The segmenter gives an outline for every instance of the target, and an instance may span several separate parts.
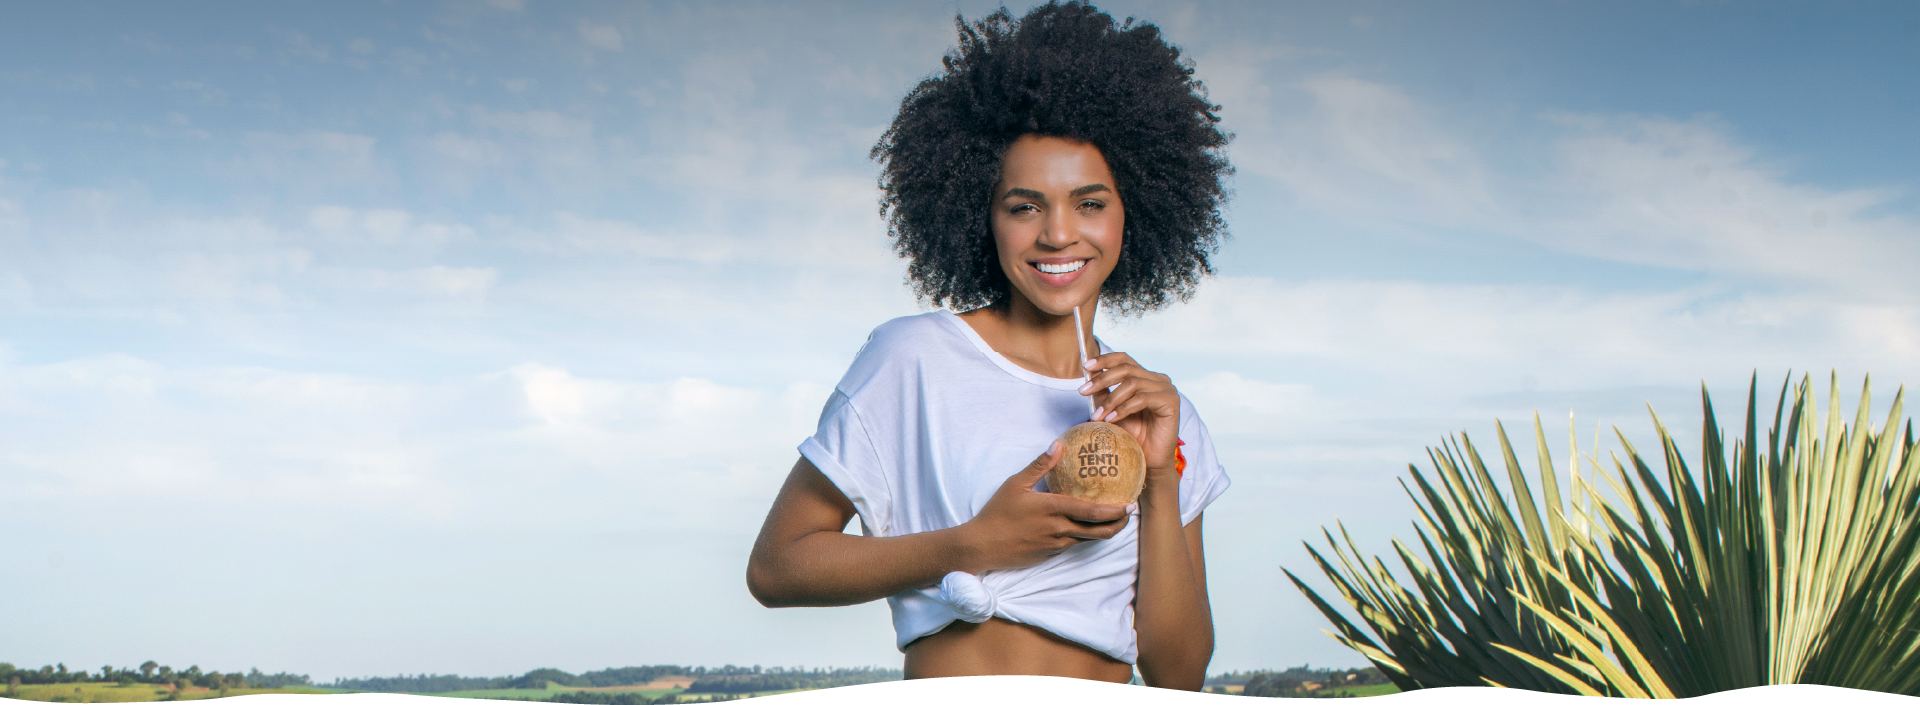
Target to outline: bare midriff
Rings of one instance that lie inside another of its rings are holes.
[[[955,620],[940,631],[914,641],[906,648],[904,674],[908,679],[978,675],[1045,675],[1124,683],[1132,679],[1132,667],[1126,663],[1034,627],[996,618],[977,624]]]

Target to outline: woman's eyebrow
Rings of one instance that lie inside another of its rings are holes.
[[[1019,197],[1045,202],[1047,198],[1040,192],[1035,190],[1017,187],[1009,189],[1001,198],[1003,200],[1008,198]]]
[[[1070,197],[1077,197],[1091,193],[1107,191],[1112,190],[1104,184],[1094,183],[1096,184],[1090,184],[1077,188],[1070,192]]]

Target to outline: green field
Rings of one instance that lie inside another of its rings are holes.
[[[148,684],[79,683],[75,684],[21,685],[13,698],[21,700],[74,703],[117,703],[165,701],[171,693],[169,686]],[[591,689],[550,685],[545,689],[509,689],[477,690],[419,694],[440,697],[546,701],[559,694]],[[1401,692],[1391,684],[1331,688],[1316,691],[1315,695],[1321,698],[1343,694],[1365,697]],[[237,688],[226,691],[229,696],[264,694],[321,694],[355,692],[337,689],[316,687],[293,687],[274,689]],[[719,694],[700,693],[690,694],[677,689],[615,690],[619,693],[637,693],[653,700],[673,694],[679,702],[699,702]],[[180,694],[179,700],[200,700],[220,697],[220,690],[193,688]],[[794,691],[771,691],[751,695],[762,696]]]
[[[1395,694],[1401,692],[1396,686],[1390,683],[1382,684],[1328,688],[1327,693],[1344,693],[1359,697],[1366,697]]]
[[[550,685],[547,689],[499,689],[458,691],[418,694],[440,697],[546,701],[559,694],[589,689]],[[638,693],[650,699],[656,699],[668,694],[678,693],[678,689],[647,689],[643,690],[627,690],[613,691],[620,693]]]
[[[69,683],[65,684],[49,684],[19,685],[16,693],[8,697],[21,700],[75,703],[114,703],[165,701],[172,693],[170,686],[141,683],[123,685],[115,683]],[[237,688],[226,691],[229,696],[264,694],[316,694],[329,692],[325,689],[313,688],[243,689]],[[179,695],[178,700],[196,700],[220,697],[220,691],[197,688],[191,688]]]
[[[672,694],[679,703],[703,702],[715,697],[727,698],[727,694],[709,693],[687,693],[677,688],[660,688],[646,689],[626,687],[610,688],[594,688],[562,686],[549,681],[545,689],[491,689],[409,694],[438,697],[503,700],[547,701],[558,695],[583,691],[616,694],[636,693],[649,699],[659,699]],[[737,697],[756,697],[796,691],[792,689],[741,694]],[[329,688],[311,688],[310,692],[339,693],[364,692]]]

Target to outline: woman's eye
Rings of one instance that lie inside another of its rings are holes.
[[[1039,212],[1037,208],[1031,204],[1020,204],[1015,206],[1011,209],[1011,213],[1017,215],[1022,215]]]
[[[1096,200],[1090,200],[1081,203],[1079,207],[1084,209],[1088,208],[1092,208],[1096,209],[1104,207],[1104,203]]]

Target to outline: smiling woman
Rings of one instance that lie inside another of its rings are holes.
[[[840,605],[888,599],[908,678],[1029,673],[1127,682],[1135,668],[1149,685],[1198,690],[1213,649],[1200,513],[1229,486],[1204,425],[1171,380],[1091,337],[1091,323],[1100,302],[1124,312],[1143,312],[1191,295],[1223,230],[1224,135],[1190,68],[1150,24],[1120,23],[1089,5],[1043,5],[1016,22],[1004,9],[978,23],[959,22],[961,46],[945,60],[947,71],[918,85],[874,153],[886,169],[882,183],[897,251],[909,259],[908,277],[923,300],[954,309],[893,320],[877,328],[829,399],[762,528],[747,569],[748,588],[766,606]],[[1088,419],[1088,408],[1137,440],[1146,469],[1136,504],[1104,504],[1038,489],[1063,452],[1056,436]],[[865,536],[841,533],[857,514]]]

